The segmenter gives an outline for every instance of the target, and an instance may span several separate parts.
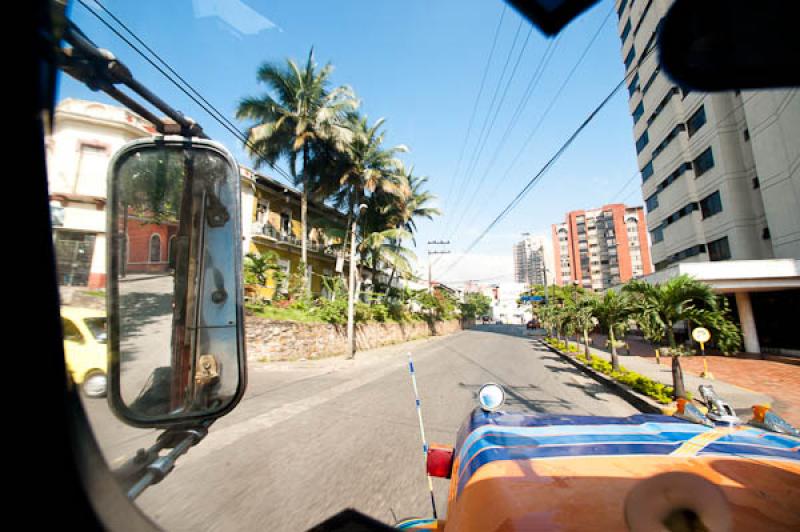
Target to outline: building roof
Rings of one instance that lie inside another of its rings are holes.
[[[651,284],[662,283],[680,275],[686,275],[709,284],[717,292],[756,291],[769,291],[789,289],[800,289],[800,260],[794,259],[766,259],[762,260],[738,260],[703,262],[689,262],[676,264],[663,270],[645,276],[641,279]]]
[[[240,164],[240,175],[242,179],[253,184],[255,186],[264,188],[280,194],[286,194],[293,197],[299,202],[302,194],[299,190],[281,182],[274,178],[257,172],[245,166]],[[323,203],[316,202],[309,200],[308,203],[310,209],[316,210],[327,215],[344,218],[347,216],[340,211]]]

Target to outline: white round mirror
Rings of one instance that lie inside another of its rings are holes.
[[[481,387],[478,393],[478,401],[481,408],[482,409],[489,412],[498,410],[504,404],[505,398],[505,393],[500,385],[493,383],[487,383]]]

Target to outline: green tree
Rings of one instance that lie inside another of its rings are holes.
[[[596,308],[596,315],[601,325],[608,332],[609,343],[611,347],[611,356],[612,370],[619,371],[620,367],[617,349],[617,334],[623,335],[628,325],[628,320],[632,311],[627,295],[618,293],[612,290],[607,290],[603,295],[602,299],[598,300]]]
[[[464,296],[464,302],[459,304],[460,311],[463,318],[472,319],[488,314],[491,309],[491,298],[480,293],[469,293]]]
[[[727,308],[720,298],[712,290],[710,286],[685,275],[681,275],[661,284],[649,284],[641,280],[632,280],[622,289],[630,298],[632,314],[639,325],[653,336],[658,336],[656,330],[661,329],[667,340],[672,358],[672,372],[675,397],[686,397],[686,393],[674,330],[675,324],[681,321],[688,321],[712,329],[719,337],[718,342],[726,347],[726,353],[738,349],[740,336],[737,326],[727,317]]]
[[[318,154],[327,160],[331,154],[319,147],[341,146],[348,136],[344,123],[345,114],[354,110],[358,104],[350,87],[342,86],[329,90],[329,83],[333,67],[329,64],[319,69],[314,61],[312,47],[305,65],[300,68],[291,58],[283,65],[267,62],[260,67],[257,74],[258,81],[264,83],[272,93],[256,97],[245,97],[238,103],[237,119],[255,122],[248,128],[246,149],[254,159],[257,168],[265,164],[274,165],[278,159],[284,158],[288,161],[291,174],[296,183],[301,185],[301,242],[302,264],[308,264],[307,249],[308,230],[307,207],[311,184],[316,181],[312,169],[320,167],[311,163]],[[297,158],[302,156],[302,173],[297,175]],[[304,274],[304,286],[307,290],[308,280]]]

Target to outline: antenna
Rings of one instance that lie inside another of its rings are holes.
[[[426,440],[421,409],[421,403],[416,382],[414,367],[410,351],[408,354],[409,362],[409,368],[415,399],[423,448],[423,454],[427,463],[428,446]],[[433,485],[431,477],[427,471],[427,464],[426,467],[426,474],[428,481],[433,514],[434,519],[438,519],[433,489]]]

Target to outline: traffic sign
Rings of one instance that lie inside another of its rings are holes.
[[[692,330],[692,336],[694,340],[701,344],[707,343],[710,339],[711,335],[707,328],[699,327]]]
[[[532,296],[526,295],[521,297],[521,301],[526,302],[534,301],[535,302],[542,301],[544,300],[543,296],[536,295]]]

